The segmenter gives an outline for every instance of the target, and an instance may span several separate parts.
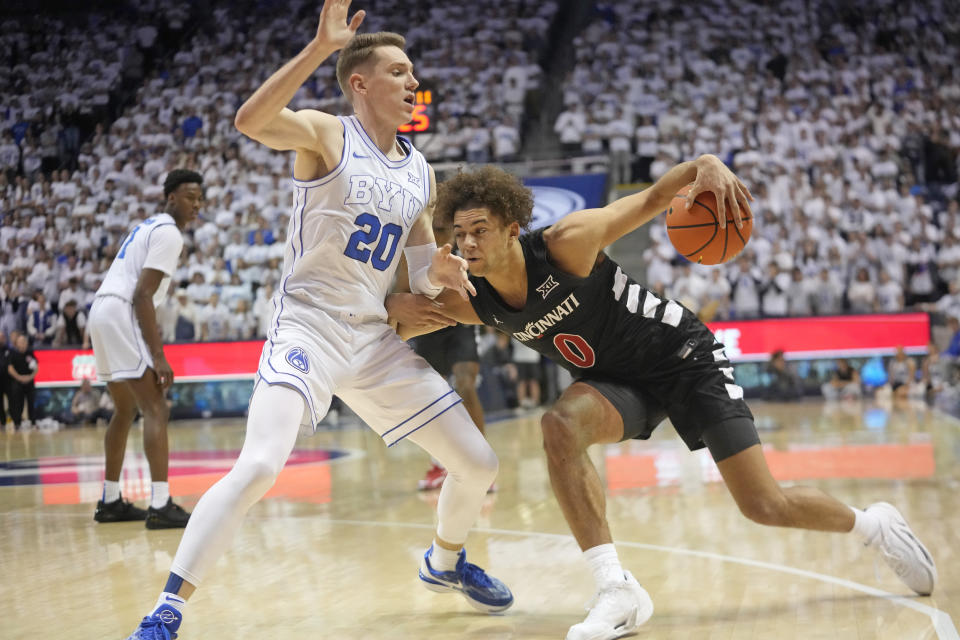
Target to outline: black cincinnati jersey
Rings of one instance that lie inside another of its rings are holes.
[[[661,378],[676,362],[671,359],[693,334],[703,341],[702,325],[693,314],[674,301],[659,298],[632,279],[609,257],[601,253],[590,275],[585,278],[573,276],[556,267],[550,262],[543,234],[545,229],[539,229],[519,237],[526,264],[528,284],[526,305],[520,310],[509,307],[485,279],[470,276],[478,294],[470,299],[475,311],[483,323],[497,328],[566,368],[577,377],[592,377],[635,383]]]

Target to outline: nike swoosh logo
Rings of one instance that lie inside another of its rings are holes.
[[[370,156],[358,154],[357,152],[353,152],[353,157],[359,159],[368,159]]]

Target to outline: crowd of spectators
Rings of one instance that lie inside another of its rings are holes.
[[[232,125],[237,106],[305,43],[316,29],[317,8],[308,2],[238,2],[216,8],[209,17],[217,29],[197,29],[173,52],[157,60],[159,47],[190,30],[191,6],[154,0],[111,19],[96,13],[85,19],[44,19],[48,34],[15,21],[7,23],[0,45],[16,63],[5,80],[13,98],[5,113],[0,178],[3,222],[0,239],[0,329],[26,331],[35,345],[85,345],[85,313],[123,237],[134,224],[155,212],[162,202],[161,181],[169,168],[184,167],[200,171],[206,180],[203,219],[186,240],[186,251],[160,319],[165,340],[221,340],[262,336],[272,310],[268,302],[280,271],[291,202],[289,154],[273,152],[238,133]],[[413,5],[397,0],[380,0],[368,9],[364,29],[403,31],[418,79],[444,97],[435,104],[436,130],[417,141],[429,157],[481,161],[515,155],[519,147],[518,123],[524,117],[523,95],[539,81],[538,58],[557,3],[550,2],[481,0],[467,10],[434,2]],[[292,100],[292,108],[317,108],[342,115],[351,112],[336,83],[332,61],[322,65]],[[135,99],[111,120],[105,112],[111,89],[127,79],[134,83]],[[73,120],[77,111],[94,123],[91,137],[81,143],[75,131],[66,136],[54,123]],[[37,134],[76,142],[49,146],[50,158],[36,161],[32,140]],[[160,11],[160,32],[140,16]],[[155,66],[156,72],[141,79],[133,71]]]
[[[654,0],[628,0],[604,5],[575,42],[577,62],[564,87],[564,107],[554,129],[568,153],[608,154],[613,182],[655,180],[675,163],[714,153],[734,168],[754,194],[754,236],[739,259],[719,268],[686,267],[671,246],[661,225],[652,225],[653,245],[645,254],[648,283],[711,318],[902,311],[912,306],[959,314],[956,284],[960,262],[960,222],[957,192],[960,127],[960,4],[931,0],[907,3],[867,2],[750,3],[719,0],[666,8]]]
[[[651,0],[627,0],[598,6],[594,19],[573,42],[577,60],[563,87],[563,110],[554,127],[565,154],[607,154],[613,183],[655,180],[673,164],[709,151],[727,161],[754,191],[754,235],[740,258],[710,270],[683,262],[670,245],[662,225],[651,225],[651,247],[644,252],[647,283],[709,319],[928,309],[946,318],[960,317],[960,207],[957,190],[960,121],[960,10],[955,3],[927,0],[900,5],[889,2],[767,4],[716,0],[666,10]],[[160,208],[163,176],[175,166],[198,170],[205,178],[203,219],[187,235],[184,255],[158,319],[165,341],[245,339],[264,336],[285,245],[291,200],[290,159],[240,135],[232,125],[237,106],[303,45],[316,29],[317,9],[312,3],[245,0],[216,7],[200,20],[196,5],[149,0],[119,5],[121,10],[3,21],[0,33],[0,83],[9,99],[0,112],[0,333],[22,332],[32,346],[88,346],[84,327],[91,300],[128,229]],[[440,99],[431,105],[434,129],[414,138],[429,160],[510,161],[518,154],[527,94],[543,81],[538,61],[551,45],[545,39],[558,8],[557,2],[479,0],[466,7],[430,2],[370,1],[364,31],[394,30],[405,34],[418,79]],[[296,93],[291,106],[349,114],[329,61]],[[503,366],[519,405],[539,404],[538,357],[511,352],[511,367]]]

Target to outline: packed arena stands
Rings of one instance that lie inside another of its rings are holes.
[[[536,144],[537,120],[550,116],[557,156],[605,155],[612,185],[654,181],[674,163],[712,152],[730,164],[754,193],[755,234],[742,256],[726,265],[709,269],[688,264],[672,249],[661,224],[650,225],[650,243],[643,253],[649,285],[711,319],[929,309],[942,319],[960,316],[960,208],[957,190],[960,120],[960,7],[950,2],[761,3],[721,0],[668,8],[651,0],[598,3],[574,40],[573,64],[563,72],[562,99],[534,114],[527,108],[530,94],[546,82],[543,63],[560,55],[547,35],[566,14],[569,2],[479,0],[463,4],[370,0],[364,31],[394,30],[405,34],[418,79],[442,97],[434,113],[435,128],[414,139],[430,160],[475,163],[515,160]],[[263,336],[283,252],[290,205],[290,158],[243,137],[232,125],[237,106],[274,70],[301,48],[316,30],[316,6],[306,2],[179,3],[155,0],[93,10],[7,17],[0,32],[0,51],[8,62],[0,72],[4,93],[0,157],[3,226],[0,233],[0,331],[26,331],[35,346],[84,345],[83,317],[120,241],[132,226],[160,208],[164,173],[175,167],[195,168],[206,178],[203,219],[189,235],[169,299],[158,312],[165,341],[242,339]],[[299,91],[291,106],[349,114],[329,62]]]

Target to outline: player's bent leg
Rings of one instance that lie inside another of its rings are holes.
[[[487,574],[480,567],[466,562],[466,555],[462,547],[478,515],[488,488],[495,478],[498,468],[497,457],[480,432],[471,426],[469,415],[461,405],[456,405],[409,438],[437,459],[448,471],[438,501],[438,522],[436,539],[424,555],[419,572],[420,579],[427,589],[439,592],[453,592],[462,594],[473,607],[486,612],[500,612],[513,604],[512,592],[501,581]]]
[[[574,536],[583,550],[612,542],[605,515],[605,492],[597,472],[587,453],[590,444],[618,442],[623,434],[623,420],[613,404],[593,387],[582,383],[573,383],[540,419],[551,484],[555,495]]]
[[[740,437],[736,432],[751,429],[755,432],[751,421],[745,418],[736,418],[704,432],[703,439],[712,453],[727,487],[744,516],[758,524],[824,531],[849,532],[854,528],[855,513],[846,505],[821,490],[811,487],[794,487],[782,488],[773,477],[766,462],[761,446],[758,442],[730,455],[715,452],[723,451],[724,445],[720,439],[739,441]]]
[[[937,577],[935,564],[930,553],[910,528],[898,510],[886,503],[871,504],[865,511],[856,510],[824,492],[812,487],[780,487],[770,472],[759,444],[753,444],[742,450],[727,457],[717,452],[730,447],[720,442],[718,434],[705,432],[704,441],[719,460],[717,466],[727,486],[743,514],[759,524],[836,532],[856,532],[866,545],[876,549],[903,582],[919,595],[929,595],[933,590]],[[733,441],[738,440],[734,432]]]
[[[148,529],[184,528],[189,520],[190,514],[172,500],[169,491],[168,476],[169,454],[168,424],[169,418],[169,409],[163,389],[158,383],[155,371],[151,368],[147,368],[142,378],[127,381],[136,398],[139,407],[143,415],[143,443],[151,474],[151,503],[148,509],[145,524]]]
[[[169,461],[169,447],[167,433],[167,424],[169,417],[169,411],[163,391],[159,385],[154,370],[149,367],[141,378],[126,381],[130,388],[143,415],[144,424],[143,443],[153,481],[166,481]]]
[[[187,527],[173,562],[172,571],[196,587],[229,544],[247,512],[273,485],[294,447],[304,410],[304,401],[300,393],[286,386],[258,384],[251,400],[244,443],[240,454],[231,471],[215,484],[201,497]]]
[[[127,640],[141,640],[170,637],[179,628],[182,618],[181,612],[185,602],[229,545],[247,512],[271,487],[294,447],[305,405],[303,398],[296,390],[280,385],[258,384],[251,399],[244,445],[232,470],[208,490],[199,501],[190,519],[172,564],[170,578],[153,611],[141,621],[140,626]]]
[[[595,578],[597,591],[586,619],[570,628],[567,635],[567,640],[611,640],[633,632],[650,618],[653,612],[653,600],[628,571],[624,571],[616,554],[605,513],[606,506],[604,488],[586,450],[591,444],[617,442],[624,434],[623,418],[617,408],[599,391],[588,384],[574,382],[542,417],[541,424],[550,477],[555,496]]]
[[[104,438],[105,464],[105,476],[103,493],[97,504],[94,517],[95,521],[102,523],[134,521],[143,521],[147,516],[147,512],[122,499],[119,483],[129,430],[135,418],[137,409],[136,401],[132,391],[125,381],[112,381],[107,384],[115,405],[115,411],[108,424]]]

